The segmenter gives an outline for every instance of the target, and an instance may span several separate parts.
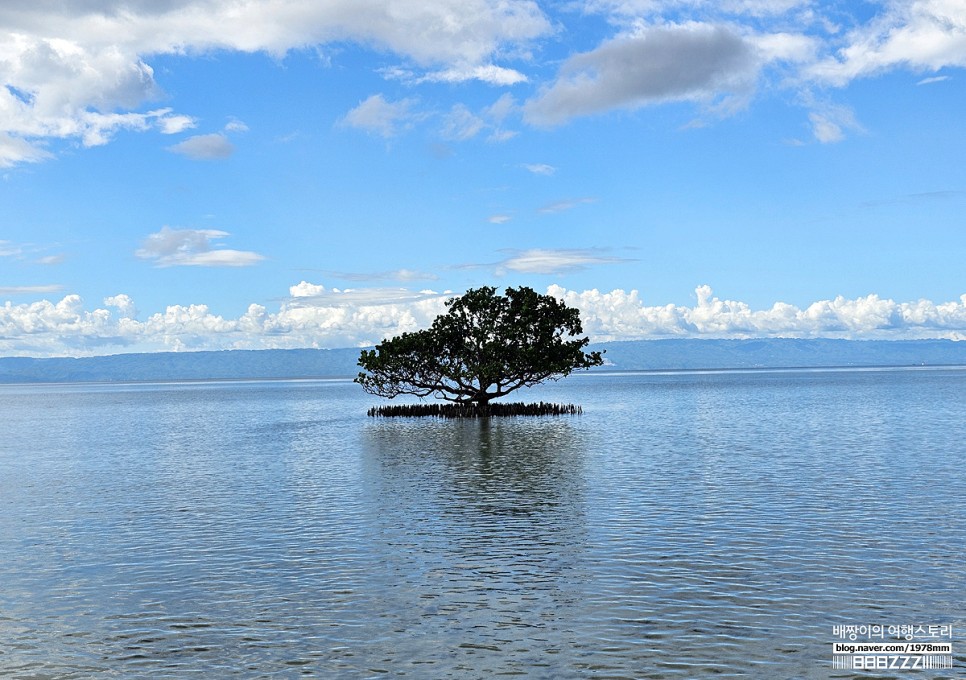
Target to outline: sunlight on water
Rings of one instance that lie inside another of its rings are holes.
[[[533,391],[533,398],[583,404],[583,416],[462,421],[366,418],[372,400],[347,381],[0,387],[4,424],[0,456],[0,675],[13,678],[266,677],[270,676],[468,678],[514,675],[538,678],[869,677],[867,673],[831,669],[833,624],[966,624],[966,496],[966,370],[651,374],[577,377]],[[955,677],[965,664],[961,641],[953,640],[959,668],[929,678]]]

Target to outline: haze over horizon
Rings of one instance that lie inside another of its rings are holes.
[[[672,337],[823,337],[865,339],[966,338],[966,224],[966,87],[966,4],[961,0],[882,1],[844,4],[814,0],[581,0],[569,4],[517,0],[328,0],[168,0],[164,2],[94,0],[0,8],[0,356],[81,356],[157,350],[360,346],[431,323],[448,297],[472,287],[529,285],[578,307],[593,341]]]

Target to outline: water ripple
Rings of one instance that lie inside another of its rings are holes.
[[[484,678],[501,675],[535,678],[868,677],[830,668],[833,624],[964,624],[966,517],[964,446],[966,375],[963,371],[873,372],[582,377],[537,390],[534,397],[584,404],[583,417],[462,422],[421,419],[366,419],[367,401],[350,383],[326,382],[0,388],[5,424],[0,460],[0,675],[13,678],[347,677]]]

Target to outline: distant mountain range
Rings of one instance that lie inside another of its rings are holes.
[[[966,343],[946,340],[866,341],[817,339],[696,340],[692,338],[601,343],[592,348],[605,350],[607,365],[595,370],[604,371],[878,366],[949,365],[966,365]],[[275,379],[355,376],[359,349],[248,350],[129,354],[82,358],[0,358],[0,383],[104,382],[227,379]]]

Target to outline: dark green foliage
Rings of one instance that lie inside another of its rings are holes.
[[[443,418],[484,418],[492,416],[551,416],[578,415],[582,413],[581,406],[540,402],[538,403],[495,403],[484,405],[450,403],[446,404],[435,403],[427,404],[408,404],[373,407],[368,410],[369,417],[414,417],[433,416]]]
[[[574,337],[582,333],[579,311],[550,296],[539,294],[529,287],[507,288],[505,296],[497,295],[493,286],[469,290],[462,296],[447,302],[448,312],[438,317],[429,329],[404,334],[382,342],[372,350],[363,350],[357,363],[364,369],[355,380],[370,394],[390,398],[400,395],[434,396],[460,404],[486,404],[515,390],[565,376],[574,370],[602,365],[601,352],[584,353],[589,338]]]

